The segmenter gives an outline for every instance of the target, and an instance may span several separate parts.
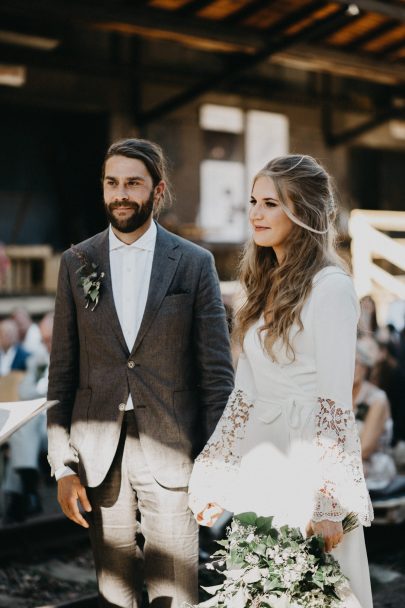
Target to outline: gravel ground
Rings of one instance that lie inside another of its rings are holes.
[[[90,549],[86,547],[78,550],[74,553],[67,555],[62,559],[58,556],[54,555],[45,560],[39,557],[35,565],[21,562],[15,562],[10,565],[0,567],[0,608],[37,608],[52,603],[60,603],[78,598],[78,597],[96,592],[96,586],[92,555]]]

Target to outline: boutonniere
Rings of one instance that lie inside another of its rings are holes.
[[[82,263],[82,265],[75,271],[79,276],[79,281],[78,285],[83,288],[86,303],[85,306],[86,310],[91,304],[91,311],[94,311],[99,301],[101,284],[106,273],[98,271],[98,265],[89,261],[83,252],[76,248],[72,247],[73,252]]]

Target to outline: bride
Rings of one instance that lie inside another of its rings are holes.
[[[261,515],[273,515],[277,524],[298,526],[308,534],[317,534],[323,536],[326,551],[331,551],[350,581],[351,588],[363,608],[372,608],[370,580],[362,526],[369,526],[373,517],[372,508],[364,480],[359,440],[351,404],[355,357],[356,331],[359,309],[352,281],[334,248],[334,225],[335,207],[329,174],[312,157],[301,155],[287,155],[272,160],[258,173],[253,182],[249,216],[253,237],[247,246],[240,267],[240,278],[246,297],[236,316],[235,334],[242,348],[238,364],[235,388],[214,433],[196,461],[190,483],[190,505],[200,523],[211,526],[224,509],[234,512],[254,511]],[[353,531],[343,536],[342,520],[349,512],[355,512],[360,525]]]

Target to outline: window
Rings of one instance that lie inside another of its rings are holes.
[[[243,242],[248,236],[247,214],[249,193],[253,176],[273,157],[288,152],[289,140],[289,130],[288,119],[280,114],[258,111],[244,111],[239,108],[209,104],[200,107],[200,126],[203,130],[204,152],[200,167],[200,205],[197,223],[203,230],[205,240],[216,242]]]

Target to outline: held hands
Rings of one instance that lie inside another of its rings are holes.
[[[222,514],[224,511],[220,506],[215,503],[208,503],[205,508],[201,512],[196,515],[196,520],[198,524],[203,526],[212,527]]]
[[[320,536],[324,539],[325,547],[325,551],[329,552],[336,548],[343,538],[343,527],[341,522],[335,522],[327,520],[324,520],[317,522],[311,520],[308,524],[306,530],[307,536],[316,535]]]
[[[58,482],[58,501],[64,514],[71,520],[85,528],[89,528],[89,525],[80,512],[78,506],[78,501],[80,501],[81,505],[86,512],[90,512],[92,509],[86,493],[85,487],[81,484],[78,476],[74,474],[62,477]]]

